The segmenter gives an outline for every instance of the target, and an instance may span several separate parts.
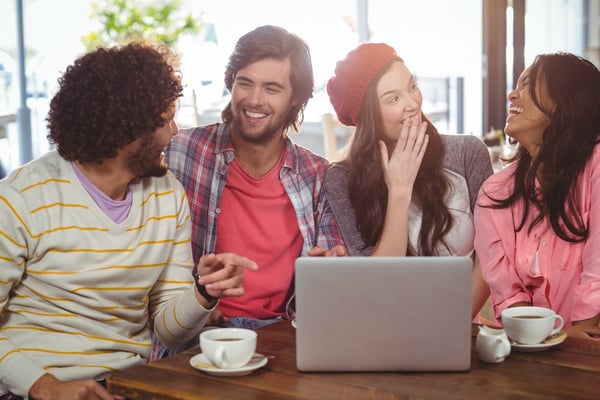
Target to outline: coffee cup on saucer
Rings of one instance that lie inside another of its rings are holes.
[[[503,329],[496,329],[484,325],[480,327],[476,340],[476,348],[480,359],[485,362],[494,363],[503,362],[506,356],[510,354],[511,350],[511,346],[506,333]]]
[[[564,321],[562,317],[549,308],[534,306],[522,306],[518,307],[507,308],[501,312],[501,318],[503,327],[510,339],[518,343],[526,345],[533,345],[541,343],[549,336],[559,333],[563,327]]]
[[[255,353],[257,341],[257,335],[255,331],[249,329],[237,328],[219,328],[203,331],[199,336],[200,347],[205,358],[220,369],[232,369],[239,368],[247,364]]]

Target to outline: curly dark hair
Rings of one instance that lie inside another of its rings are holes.
[[[358,228],[365,243],[365,248],[376,244],[382,233],[387,207],[388,190],[384,179],[384,175],[378,143],[383,127],[376,89],[378,82],[394,63],[403,61],[391,60],[381,68],[371,81],[365,94],[365,99],[359,114],[347,157],[342,162],[348,164],[350,171],[349,190],[351,203],[355,211]],[[429,138],[427,148],[413,186],[413,197],[423,211],[422,223],[416,250],[408,246],[407,255],[412,255],[437,256],[436,247],[439,242],[445,246],[444,237],[452,228],[454,221],[445,200],[451,186],[442,170],[442,162],[445,150],[441,137],[434,125],[422,113],[422,120],[429,122],[425,132]],[[389,147],[394,145],[385,139]]]
[[[166,113],[174,106],[176,99],[182,95],[183,88],[181,78],[174,68],[176,57],[168,47],[139,42],[135,42],[121,47],[100,48],[81,57],[72,64],[58,81],[59,87],[58,91],[51,101],[49,114],[46,120],[49,133],[48,140],[55,145],[60,155],[67,160],[73,161],[102,163],[106,159],[115,158],[120,148],[145,135],[149,135],[167,122]]]
[[[297,133],[304,117],[304,110],[309,100],[313,96],[314,81],[310,51],[306,42],[296,35],[280,27],[270,25],[266,25],[257,28],[241,37],[238,41],[226,67],[225,78],[226,88],[231,92],[238,71],[253,63],[269,58],[284,60],[289,57],[292,65],[290,80],[292,86],[293,98],[298,103],[292,106],[284,122],[284,131],[291,127]],[[229,124],[233,119],[230,102],[221,113],[222,121]]]
[[[578,179],[593,154],[594,148],[600,141],[600,114],[597,109],[600,99],[600,72],[594,64],[584,58],[565,52],[539,54],[529,68],[529,92],[536,106],[550,118],[550,123],[543,133],[543,139],[536,156],[534,160],[524,147],[520,147],[514,157],[508,161],[516,161],[517,165],[513,174],[514,188],[511,194],[505,199],[495,198],[489,193],[485,193],[494,203],[488,207],[495,208],[507,208],[521,200],[525,201],[524,211],[516,231],[523,229],[529,213],[536,211],[536,216],[531,225],[526,228],[530,230],[547,218],[555,233],[562,239],[569,242],[578,242],[586,240],[589,231],[576,196]],[[545,107],[539,99],[539,85],[545,85],[553,104],[553,108]],[[539,179],[541,192],[536,188],[536,179]]]

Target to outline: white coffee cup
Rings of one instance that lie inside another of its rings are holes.
[[[199,336],[199,343],[203,354],[211,363],[222,369],[232,369],[241,367],[247,364],[255,353],[257,339],[257,335],[255,331],[249,329],[235,328],[218,328],[204,331]]]
[[[503,362],[506,356],[510,354],[511,350],[511,346],[506,333],[503,329],[495,329],[484,325],[480,327],[476,340],[476,348],[480,359],[485,362],[494,363]]]
[[[533,306],[522,306],[504,309],[501,314],[502,325],[509,338],[519,343],[527,345],[538,344],[542,342],[549,336],[560,332],[564,325],[564,321],[562,317],[549,308]]]

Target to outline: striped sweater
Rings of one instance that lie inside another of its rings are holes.
[[[191,277],[192,259],[190,240],[191,226],[187,198],[179,182],[169,173],[166,177],[140,179],[132,183],[133,201],[129,217],[118,225],[103,213],[78,180],[70,163],[61,158],[55,150],[14,171],[0,183],[0,387],[26,397],[30,386],[46,372],[64,381],[89,378],[99,379],[112,372],[146,362],[151,350],[150,329],[168,346],[186,342],[196,336],[210,313],[196,301]]]

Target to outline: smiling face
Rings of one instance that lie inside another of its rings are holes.
[[[544,130],[550,125],[550,117],[540,109],[538,105],[547,110],[551,110],[553,102],[547,92],[545,83],[540,74],[534,87],[535,95],[538,101],[537,105],[532,95],[532,77],[530,76],[531,66],[520,75],[516,88],[510,92],[508,96],[509,103],[508,115],[505,127],[505,133],[517,141],[533,156],[535,156],[537,149],[542,142]]]
[[[415,78],[406,67],[404,63],[399,61],[391,63],[388,69],[382,76],[377,84],[377,95],[381,118],[383,125],[383,133],[387,139],[396,140],[399,136],[404,122],[410,119],[420,122],[421,118],[422,94],[416,83]]]
[[[290,80],[291,62],[288,58],[281,60],[268,58],[250,64],[238,71],[234,80],[231,93],[232,129],[232,135],[244,141],[255,144],[264,144],[283,136],[283,129],[286,118],[291,109],[293,92]]]

